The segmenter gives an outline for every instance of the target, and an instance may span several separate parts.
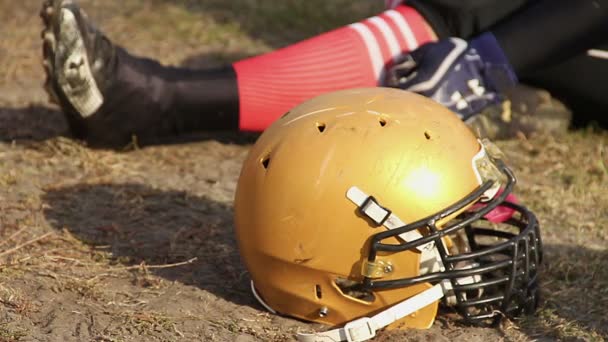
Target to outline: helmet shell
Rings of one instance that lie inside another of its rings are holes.
[[[361,265],[367,258],[371,236],[386,229],[365,219],[345,194],[353,185],[374,197],[403,221],[409,223],[436,213],[464,197],[479,186],[471,161],[480,148],[478,140],[466,125],[452,112],[431,100],[417,94],[390,88],[362,88],[326,94],[303,103],[286,114],[267,129],[252,148],[242,168],[235,199],[235,228],[240,253],[259,294],[268,305],[279,313],[310,321],[336,325],[364,316],[370,316],[423,291],[432,285],[426,283],[400,288],[375,291],[372,300],[362,300],[343,292],[335,282],[339,279],[362,281]],[[416,249],[379,255],[393,266],[384,279],[397,279],[417,276],[420,272],[420,254]],[[436,302],[401,320],[393,326],[428,328],[433,323],[437,310]]]

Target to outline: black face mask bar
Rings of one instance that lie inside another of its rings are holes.
[[[450,281],[456,300],[456,308],[468,323],[497,323],[502,315],[513,317],[534,312],[538,304],[539,295],[538,276],[538,268],[542,259],[541,240],[538,222],[534,214],[523,206],[504,201],[517,181],[512,172],[501,160],[495,160],[496,166],[507,178],[506,186],[500,194],[476,211],[466,210],[441,228],[436,227],[437,222],[458,212],[480,199],[486,190],[492,187],[495,181],[486,181],[479,188],[441,212],[404,226],[379,233],[372,236],[368,261],[375,262],[378,252],[398,252],[412,249],[432,241],[438,250],[445,270],[408,278],[389,280],[378,280],[366,277],[360,287],[366,291],[388,289],[409,286],[420,283],[430,283],[435,284],[446,279]],[[441,239],[454,234],[464,232],[470,250],[461,251],[457,254],[450,254]],[[505,222],[493,226],[483,217],[498,206],[506,207],[515,211],[514,215]],[[381,243],[386,239],[396,237],[403,233],[420,229],[424,237],[415,240],[398,244]],[[460,278],[474,277],[479,281],[458,283]]]

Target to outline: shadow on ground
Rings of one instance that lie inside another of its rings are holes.
[[[132,184],[102,184],[73,186],[48,191],[43,200],[48,206],[44,213],[47,219],[55,229],[66,229],[77,238],[91,246],[107,246],[115,262],[130,265],[137,265],[144,261],[148,265],[180,262],[196,257],[197,261],[190,265],[152,271],[157,275],[169,280],[197,286],[239,305],[253,305],[245,270],[241,264],[233,235],[232,207],[204,197],[193,196],[184,192],[155,190],[144,185]]]
[[[64,187],[47,192],[43,199],[48,206],[44,213],[48,221],[57,229],[66,229],[80,240],[92,246],[107,246],[114,259],[124,264],[137,265],[143,261],[147,264],[173,263],[198,257],[194,265],[154,271],[158,276],[200,287],[237,304],[251,306],[255,305],[249,293],[246,272],[240,261],[233,234],[232,207],[204,197],[192,196],[184,192],[163,191],[137,184],[102,184]],[[543,303],[537,315],[524,321],[521,325],[521,330],[533,338],[564,338],[563,323],[571,324],[573,329],[584,329],[604,336],[608,335],[608,318],[606,305],[608,298],[605,288],[608,283],[608,253],[575,246],[549,244],[544,247],[546,255],[543,274]]]
[[[40,141],[59,136],[69,136],[67,124],[61,112],[59,111],[36,105],[18,108],[0,108],[0,141],[27,140]]]
[[[591,250],[585,246],[550,244],[544,246],[544,267],[541,275],[542,297],[541,307],[536,315],[523,322],[521,329],[535,339],[575,339],[581,336],[579,331],[596,332],[597,336],[588,336],[593,340],[598,336],[608,337],[608,293],[606,289],[608,282],[608,250]],[[572,332],[572,336],[568,336],[568,332]]]
[[[32,105],[27,107],[15,108],[4,108],[0,107],[0,141],[7,142],[15,141],[20,142],[42,141],[62,136],[72,138],[73,137],[69,130],[67,121],[61,111],[38,105]],[[138,146],[180,144],[201,141],[214,140],[222,143],[244,145],[254,143],[259,136],[259,133],[243,133],[228,131],[201,131],[192,133],[162,137],[151,140],[141,144]],[[103,147],[110,147],[119,150],[129,149],[129,145],[125,146],[100,146]]]

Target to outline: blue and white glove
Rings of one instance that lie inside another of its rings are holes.
[[[488,106],[500,102],[501,98],[500,91],[517,83],[517,78],[507,59],[495,38],[491,33],[485,33],[468,42],[459,38],[450,38],[426,44],[406,55],[393,67],[388,72],[387,85],[415,92],[431,98],[455,112],[464,120],[479,112]]]

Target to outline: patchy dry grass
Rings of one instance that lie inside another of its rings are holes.
[[[13,2],[0,0],[0,19],[8,32],[0,42],[0,133],[4,142],[0,144],[0,341],[60,340],[73,341],[145,341],[206,340],[212,341],[291,340],[295,331],[321,327],[264,313],[249,295],[247,276],[241,264],[232,237],[232,201],[236,178],[251,139],[233,135],[203,135],[197,143],[150,147],[125,151],[93,150],[61,135],[67,134],[61,113],[49,108],[40,89],[38,1],[27,1],[15,6]],[[499,329],[468,328],[442,316],[431,330],[382,333],[377,340],[508,340],[605,340],[608,336],[608,250],[608,133],[584,129],[561,137],[544,136],[500,142],[519,178],[518,192],[522,201],[533,209],[541,221],[545,247],[542,306],[537,316],[518,322],[507,322]],[[166,63],[208,65],[262,52],[366,16],[378,10],[381,1],[315,1],[209,0],[152,1],[128,0],[120,2],[82,1],[83,5],[109,36],[138,53],[157,57]]]
[[[27,331],[24,330],[26,329],[10,329],[5,326],[7,325],[0,325],[0,342],[7,342],[20,341],[25,337],[27,336]]]
[[[608,281],[608,252],[606,248],[608,240],[608,192],[608,173],[605,168],[606,158],[604,150],[608,143],[607,132],[578,131],[561,138],[547,136],[528,141],[510,141],[502,144],[516,168],[520,177],[519,191],[525,201],[536,211],[542,224],[545,249],[545,265],[543,275],[543,286],[544,304],[537,317],[527,319],[522,325],[532,336],[562,339],[603,340],[608,334],[608,292],[606,288]]]

